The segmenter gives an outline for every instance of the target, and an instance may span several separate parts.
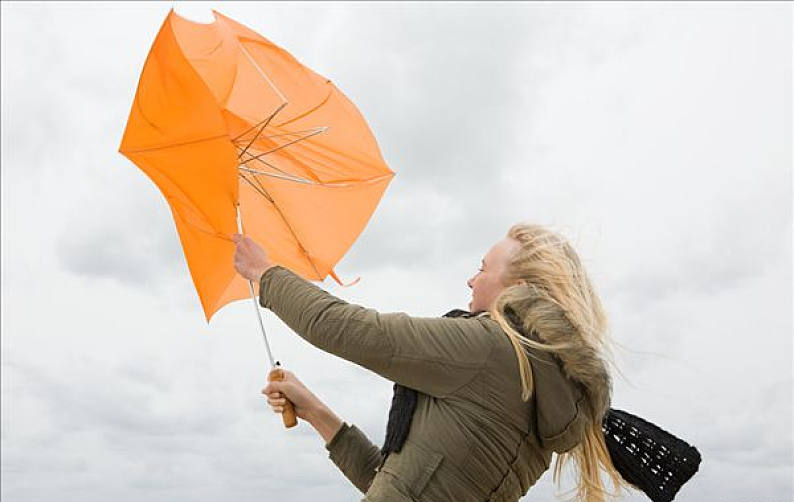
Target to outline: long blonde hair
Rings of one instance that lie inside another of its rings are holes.
[[[498,295],[490,309],[491,316],[498,322],[510,339],[516,352],[521,382],[521,397],[525,402],[531,397],[534,387],[532,373],[524,345],[558,355],[566,375],[583,384],[588,398],[590,423],[580,444],[568,451],[557,455],[553,479],[559,489],[563,467],[572,458],[578,468],[576,493],[570,500],[582,502],[603,502],[606,496],[620,496],[622,488],[632,488],[619,474],[612,463],[606,446],[601,424],[611,402],[611,380],[605,362],[613,362],[605,312],[577,254],[564,237],[539,225],[519,223],[511,227],[506,235],[518,242],[520,246],[508,263],[502,282],[509,285]],[[607,473],[616,491],[612,494],[604,488],[599,469]],[[541,342],[528,338],[514,328],[508,318],[518,323],[525,334],[534,333]]]

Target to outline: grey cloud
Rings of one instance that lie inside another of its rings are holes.
[[[155,403],[172,393],[164,368],[149,365],[150,375],[142,377],[125,366],[119,372],[104,366],[100,362],[85,360],[84,367],[57,378],[32,365],[12,365],[15,376],[23,380],[29,392],[41,399],[49,407],[50,419],[62,429],[77,432],[89,429],[98,434],[110,434],[116,438],[114,442],[130,436],[138,438],[145,436],[164,437],[163,441],[180,442],[180,435],[216,433],[227,419],[222,419],[220,408],[213,407],[198,414],[190,414],[187,420],[182,412],[174,413],[164,410]],[[106,430],[95,429],[97,423],[103,424]],[[115,382],[111,386],[102,383],[111,381]],[[207,403],[194,403],[197,408]],[[210,410],[217,410],[214,414]]]
[[[165,205],[142,197],[153,192],[143,185],[150,183],[136,167],[117,152],[139,71],[148,48],[135,45],[120,54],[95,50],[120,34],[116,24],[105,19],[108,14],[117,20],[153,17],[151,12],[119,6],[105,12],[22,4],[8,7],[4,4],[3,85],[3,182],[33,185],[38,193],[50,186],[60,187],[60,207],[48,198],[22,201],[28,209],[38,206],[53,213],[52,221],[64,220],[62,228],[44,230],[57,233],[57,254],[64,269],[84,276],[116,278],[126,284],[152,286],[165,274],[184,263],[177,235]],[[19,42],[6,44],[7,37]]]
[[[792,435],[792,398],[791,391],[794,381],[790,378],[764,385],[755,386],[749,394],[742,391],[745,389],[736,389],[740,396],[729,406],[734,410],[729,419],[702,416],[703,423],[711,425],[698,431],[698,447],[715,459],[742,465],[754,465],[767,468],[794,467]]]
[[[56,243],[58,256],[63,267],[70,272],[89,277],[111,277],[126,284],[144,287],[156,287],[166,277],[175,273],[186,273],[187,269],[176,229],[164,200],[158,209],[151,206],[151,199],[136,207],[136,199],[122,198],[94,212],[81,214],[73,218],[69,229],[61,233]]]
[[[784,197],[772,197],[767,194],[771,207],[762,213],[746,211],[743,205],[723,206],[719,214],[713,218],[707,228],[682,240],[681,246],[671,251],[672,255],[656,257],[645,255],[634,258],[636,268],[628,269],[626,276],[611,281],[610,287],[617,293],[630,299],[635,306],[654,302],[686,291],[713,294],[732,288],[765,272],[771,267],[780,266],[791,253],[791,210]],[[777,179],[769,179],[769,186],[791,185],[790,173],[782,172]],[[789,280],[791,276],[791,267],[784,267]],[[756,224],[763,219],[764,225]]]

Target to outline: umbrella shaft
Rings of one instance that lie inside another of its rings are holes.
[[[271,369],[275,368],[277,364],[274,360],[263,323],[261,314],[252,281],[248,281],[251,296],[258,321],[263,337]],[[237,207],[237,225],[239,234],[243,234],[239,204]]]
[[[271,369],[277,366],[272,355],[268,340],[263,323],[258,303],[256,297],[252,282],[248,280],[252,299],[259,323],[260,328],[262,333],[268,358],[270,363]]]

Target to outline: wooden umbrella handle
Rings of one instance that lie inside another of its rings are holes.
[[[285,397],[286,401],[282,415],[283,422],[286,428],[294,427],[297,423],[296,415],[293,403],[289,399],[288,400],[282,391],[282,396]],[[270,371],[268,377],[268,381],[283,381],[285,378],[285,374],[283,368],[277,367]]]

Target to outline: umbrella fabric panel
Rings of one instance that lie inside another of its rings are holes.
[[[173,10],[168,17],[171,30],[185,58],[212,94],[216,103],[224,103],[233,89],[236,79],[238,51],[235,43],[234,36],[225,24],[216,22],[211,24],[195,23],[179,16]]]
[[[239,282],[243,293],[241,299],[246,296],[248,285],[236,273],[231,265],[234,253],[234,245],[229,236],[237,231],[235,207],[232,198],[237,191],[230,188],[219,190],[211,190],[213,177],[217,178],[218,170],[208,169],[206,173],[198,174],[200,169],[219,164],[231,151],[227,141],[223,145],[224,149],[206,142],[179,157],[184,164],[187,178],[194,183],[203,179],[198,190],[184,192],[181,187],[165,174],[164,170],[156,168],[162,156],[180,152],[180,148],[142,152],[128,155],[161,190],[171,210],[188,267],[207,319],[217,310],[220,298],[229,287],[232,280]],[[220,187],[226,179],[221,177],[214,183]],[[198,192],[204,196],[195,197]],[[191,184],[183,183],[183,187]]]
[[[162,148],[199,141],[227,137],[226,125],[219,111],[214,97],[188,60],[184,56],[170,26],[170,15],[162,26],[145,61],[119,151],[125,153]],[[235,166],[228,166],[230,176],[236,176]]]
[[[326,276],[316,271],[305,249],[293,233],[288,221],[280,210],[265,197],[261,193],[260,183],[247,174],[246,179],[251,180],[255,187],[246,182],[240,182],[240,201],[242,225],[245,233],[263,246],[273,263],[279,263],[302,276],[311,280],[321,280]]]
[[[307,253],[315,273],[304,276],[320,280],[327,275],[359,236],[371,216],[392,176],[385,175],[366,183],[354,183],[335,185],[304,184],[265,176],[257,176],[273,203],[264,198],[269,211],[262,211],[259,206],[249,212],[249,204],[242,204],[242,214],[246,232],[259,242],[267,243],[271,238],[265,229],[272,228],[275,213],[290,227],[289,235],[294,238]],[[285,243],[272,243],[274,258]],[[260,222],[260,218],[266,214],[267,221]],[[258,235],[258,229],[263,229],[263,233]],[[273,234],[280,235],[281,231]],[[260,242],[259,235],[263,237]]]
[[[237,274],[231,265],[227,266],[219,265],[233,262],[234,248],[234,243],[229,240],[219,238],[201,230],[195,225],[182,218],[181,213],[172,207],[174,219],[187,264],[207,321],[211,319],[212,315],[228,301],[222,301],[231,293],[235,294],[234,299],[245,298],[250,295],[248,283]]]

